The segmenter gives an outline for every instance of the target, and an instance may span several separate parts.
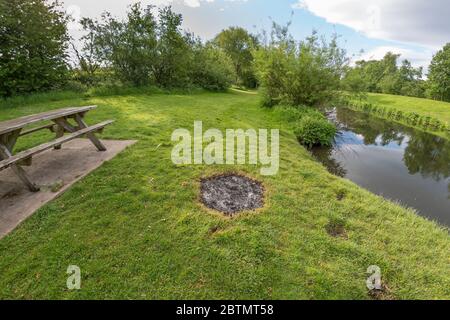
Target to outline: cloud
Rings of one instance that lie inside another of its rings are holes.
[[[368,0],[364,1],[356,0],[300,0],[291,6],[296,9],[305,9],[320,17],[325,18],[327,22],[347,26],[364,34],[371,38],[397,41],[407,43],[412,43],[435,48],[441,47],[450,40],[450,1],[446,0]]]
[[[211,3],[212,3],[216,0],[179,0],[176,2],[178,2],[192,8],[196,8],[201,6],[202,2]],[[172,4],[177,0],[153,0],[154,4],[159,6],[160,5],[167,5]],[[224,0],[227,2],[246,2],[249,0]]]

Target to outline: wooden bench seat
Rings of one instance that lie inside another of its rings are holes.
[[[51,142],[42,144],[38,146],[19,153],[1,161],[0,162],[0,170],[5,169],[10,166],[24,161],[40,153],[80,137],[87,134],[97,132],[101,130],[106,126],[114,122],[113,120],[109,120],[98,124],[82,129],[59,138]]]

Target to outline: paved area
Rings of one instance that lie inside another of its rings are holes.
[[[106,161],[110,160],[126,148],[137,141],[123,141],[102,140],[108,150],[104,152],[98,152],[89,140],[85,139],[77,139],[63,145],[62,150],[49,150],[33,158],[33,163],[31,167],[24,167],[32,180],[41,187],[41,191],[34,193],[29,191],[26,187],[9,168],[0,172],[0,238],[4,237],[38,209],[42,206],[60,195],[76,182],[100,166]]]

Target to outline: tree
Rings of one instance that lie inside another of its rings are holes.
[[[81,38],[82,44],[81,49],[78,49],[74,43],[71,43],[73,51],[74,51],[78,62],[79,69],[76,70],[76,79],[80,82],[84,84],[90,85],[94,85],[96,81],[96,72],[100,69],[102,62],[102,57],[100,49],[96,44],[96,26],[93,20],[86,18],[81,19],[81,24],[85,33]]]
[[[412,66],[411,62],[406,59],[402,61],[402,64],[397,73],[398,75],[398,80],[400,83],[400,88],[399,95],[418,97],[424,97],[424,81],[422,80],[423,76],[423,67],[415,68]]]
[[[82,19],[82,23],[85,33],[82,39],[82,48],[73,47],[79,62],[77,72],[78,80],[86,84],[96,84],[99,72],[112,70],[123,83],[138,86],[152,84],[166,88],[186,88],[194,85],[213,90],[221,90],[230,86],[234,71],[229,58],[220,48],[214,47],[210,44],[206,46],[192,34],[184,33],[181,28],[182,16],[172,11],[170,6],[159,9],[158,22],[152,14],[152,5],[144,9],[137,3],[129,8],[126,19],[120,20],[113,17],[106,11],[100,20]]]
[[[423,68],[414,68],[408,60],[403,60],[400,67],[398,65],[399,54],[395,54],[388,52],[382,60],[361,61],[357,61],[355,67],[348,71],[343,79],[343,83],[347,90],[352,91],[356,89],[360,91],[362,89],[368,92],[382,93],[422,97],[424,95],[423,80],[422,81]]]
[[[356,68],[361,68],[362,78],[366,85],[367,91],[372,92],[379,92],[377,93],[385,92],[393,90],[392,87],[393,79],[397,70],[397,61],[400,56],[389,52],[379,61],[375,60],[365,61],[360,61],[356,63]]]
[[[158,40],[157,48],[158,52],[158,59],[154,71],[157,84],[163,87],[185,87],[189,82],[189,68],[192,57],[192,51],[189,45],[189,35],[183,35],[181,31],[181,25],[183,20],[181,15],[173,12],[170,6],[159,9]]]
[[[144,10],[138,2],[130,7],[126,20],[118,20],[107,12],[102,15],[101,21],[83,20],[85,25],[89,31],[93,33],[94,41],[94,47],[93,51],[96,60],[100,60],[113,69],[115,73],[122,81],[138,86],[149,84],[152,78],[157,56],[157,42],[156,29],[157,25],[154,17],[151,11],[152,6],[148,6]],[[85,46],[89,49],[90,45],[85,42]],[[89,37],[84,39],[90,41]]]
[[[367,97],[366,91],[367,91],[366,85],[363,78],[362,73],[360,68],[353,68],[347,67],[346,69],[345,76],[342,81],[342,88],[348,92],[354,95],[357,99],[362,100]]]
[[[64,84],[67,78],[68,67],[66,50],[68,45],[67,23],[68,19],[61,9],[57,1],[50,2],[43,0],[0,0],[0,96],[9,96],[17,94],[51,89]]]
[[[444,48],[436,53],[433,57],[429,70],[428,78],[429,86],[428,93],[431,98],[444,101],[450,101],[450,42],[444,46]]]
[[[264,105],[271,106],[280,102],[292,105],[315,105],[328,102],[334,98],[340,88],[341,80],[348,62],[344,50],[339,48],[336,34],[328,44],[315,33],[304,41],[297,43],[287,36],[277,41],[273,41],[255,52],[255,68],[258,78],[263,89]]]
[[[229,55],[233,62],[236,73],[236,84],[245,86],[251,88],[255,88],[257,85],[256,77],[252,66],[253,60],[252,50],[258,46],[258,41],[256,36],[252,35],[245,29],[238,27],[231,27],[222,31],[215,37],[214,42],[216,45]]]
[[[217,91],[220,90],[224,90],[230,87],[233,83],[235,79],[235,70],[231,58],[223,51],[210,43],[203,45],[199,40],[194,47],[194,57],[191,70],[192,70],[191,76],[193,84],[201,87],[205,89]]]

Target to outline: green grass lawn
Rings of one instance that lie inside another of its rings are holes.
[[[422,116],[429,116],[440,120],[450,125],[450,103],[445,102],[419,98],[402,96],[384,94],[380,94],[368,93],[368,101],[388,108],[392,108],[406,112],[414,112]]]
[[[450,239],[448,230],[413,213],[368,192],[348,181],[329,174],[298,142],[273,111],[258,107],[258,95],[240,92],[219,94],[169,95],[160,94],[100,97],[36,103],[28,106],[0,109],[0,120],[61,107],[97,104],[99,108],[87,116],[90,123],[111,118],[117,122],[105,130],[102,138],[119,139],[138,139],[137,143],[75,185],[61,197],[42,208],[9,235],[0,241],[0,298],[103,299],[108,298],[142,299],[281,299],[370,299],[366,285],[368,266],[377,265],[381,268],[384,282],[390,290],[387,296],[397,299],[450,299]],[[280,170],[277,176],[261,176],[256,166],[177,166],[171,163],[171,132],[177,128],[192,128],[194,120],[202,120],[204,128],[232,129],[241,128],[280,128]],[[198,203],[200,177],[233,170],[242,172],[263,182],[266,189],[266,207],[256,213],[248,212],[230,220],[207,211]],[[77,291],[66,290],[67,268],[70,264],[80,266],[82,274],[82,289]],[[334,221],[343,221],[347,237],[332,238],[327,232],[327,226]],[[30,146],[49,137],[44,132],[22,142],[18,149]]]

